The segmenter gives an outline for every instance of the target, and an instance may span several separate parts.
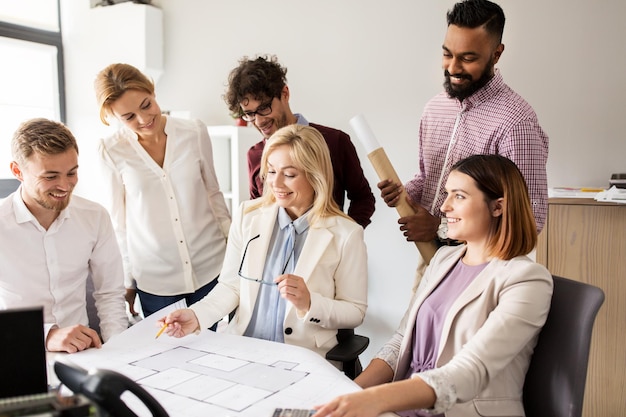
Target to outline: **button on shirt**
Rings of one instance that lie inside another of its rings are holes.
[[[499,154],[512,160],[519,168],[527,183],[538,231],[542,230],[547,214],[547,184],[546,165],[548,154],[548,138],[540,126],[535,112],[525,100],[505,84],[499,70],[496,69],[494,77],[481,89],[461,102],[457,99],[450,99],[444,91],[435,97],[427,104],[421,119],[419,137],[419,173],[404,186],[411,199],[426,208],[435,216],[441,216],[440,208],[445,198],[445,184],[451,167],[460,160],[475,154]]]
[[[306,214],[293,221],[282,206],[278,211],[278,220],[275,224],[266,259],[263,275],[263,280],[267,282],[273,282],[275,278],[284,273],[293,273],[308,233],[309,225]],[[244,335],[252,337],[284,343],[283,325],[285,316],[286,300],[281,297],[276,285],[267,285],[259,283],[260,288],[250,322]],[[293,253],[284,250],[292,227],[295,231]]]
[[[45,337],[54,324],[61,328],[79,324],[88,325],[86,306],[86,280],[91,273],[94,285],[94,294],[103,341],[129,327],[125,309],[122,262],[109,216],[102,206],[74,195],[68,207],[63,210],[47,230],[42,227],[22,201],[21,188],[0,203],[0,309],[44,306]]]
[[[230,216],[215,173],[211,141],[206,127],[202,122],[168,117],[165,128],[167,136],[165,158],[162,167],[158,165],[139,143],[137,135],[125,127],[110,137],[102,140],[99,151],[103,164],[103,186],[110,188],[103,193],[110,197],[109,208],[123,258],[127,288],[137,287],[150,294],[165,296],[192,293],[215,279],[219,275],[224,256],[230,221]]]

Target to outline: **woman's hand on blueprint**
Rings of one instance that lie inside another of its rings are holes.
[[[157,321],[157,325],[161,328],[165,327],[164,332],[170,336],[180,338],[192,333],[196,333],[200,331],[200,325],[194,311],[190,309],[180,309],[172,312]]]

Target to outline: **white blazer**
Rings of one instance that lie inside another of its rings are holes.
[[[508,261],[493,259],[452,304],[444,320],[437,360],[436,369],[419,374],[436,390],[438,397],[447,396],[456,400],[452,408],[445,412],[446,417],[513,416],[523,416],[522,391],[525,377],[538,336],[549,311],[553,285],[551,274],[544,267],[521,255]],[[397,333],[385,348],[399,352],[394,374],[403,378],[412,358],[412,336],[419,307],[466,251],[464,245],[457,247],[443,247],[436,253],[425,274]]]
[[[324,356],[326,352],[337,344],[336,333],[339,328],[354,328],[362,324],[367,306],[367,256],[362,227],[350,219],[335,216],[328,218],[322,218],[315,224],[311,225],[293,274],[303,277],[311,295],[311,308],[303,316],[288,302],[283,326],[285,343],[306,347]],[[261,278],[274,225],[277,220],[278,205],[259,208],[243,214],[252,201],[245,201],[232,220],[223,267],[216,287],[203,299],[191,307],[197,315],[202,329],[206,329],[236,308],[237,312],[225,332],[241,335],[245,332],[251,318],[261,283],[239,278],[238,271],[246,244],[252,238],[261,235],[248,249],[243,270],[249,276]]]

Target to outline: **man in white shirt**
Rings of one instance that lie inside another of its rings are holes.
[[[104,341],[128,328],[128,318],[125,311],[122,261],[109,215],[101,205],[71,194],[78,180],[78,147],[74,137],[67,127],[60,123],[45,119],[33,119],[23,123],[13,135],[11,171],[21,183],[20,188],[0,203],[0,309],[17,308],[40,305],[44,307],[44,333],[47,351],[75,352],[103,345],[99,334],[89,327],[86,305],[86,280],[91,275],[94,286],[93,296],[100,321],[101,336]]]

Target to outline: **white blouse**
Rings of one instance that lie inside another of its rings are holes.
[[[230,223],[230,215],[218,183],[213,163],[212,147],[206,126],[202,122],[167,117],[165,131],[167,138],[163,167],[159,166],[139,143],[137,135],[125,126],[110,137],[101,140],[99,151],[103,164],[104,184],[110,197],[109,208],[124,262],[126,288],[136,287],[148,293],[165,296],[192,293],[217,277],[222,265]]]

